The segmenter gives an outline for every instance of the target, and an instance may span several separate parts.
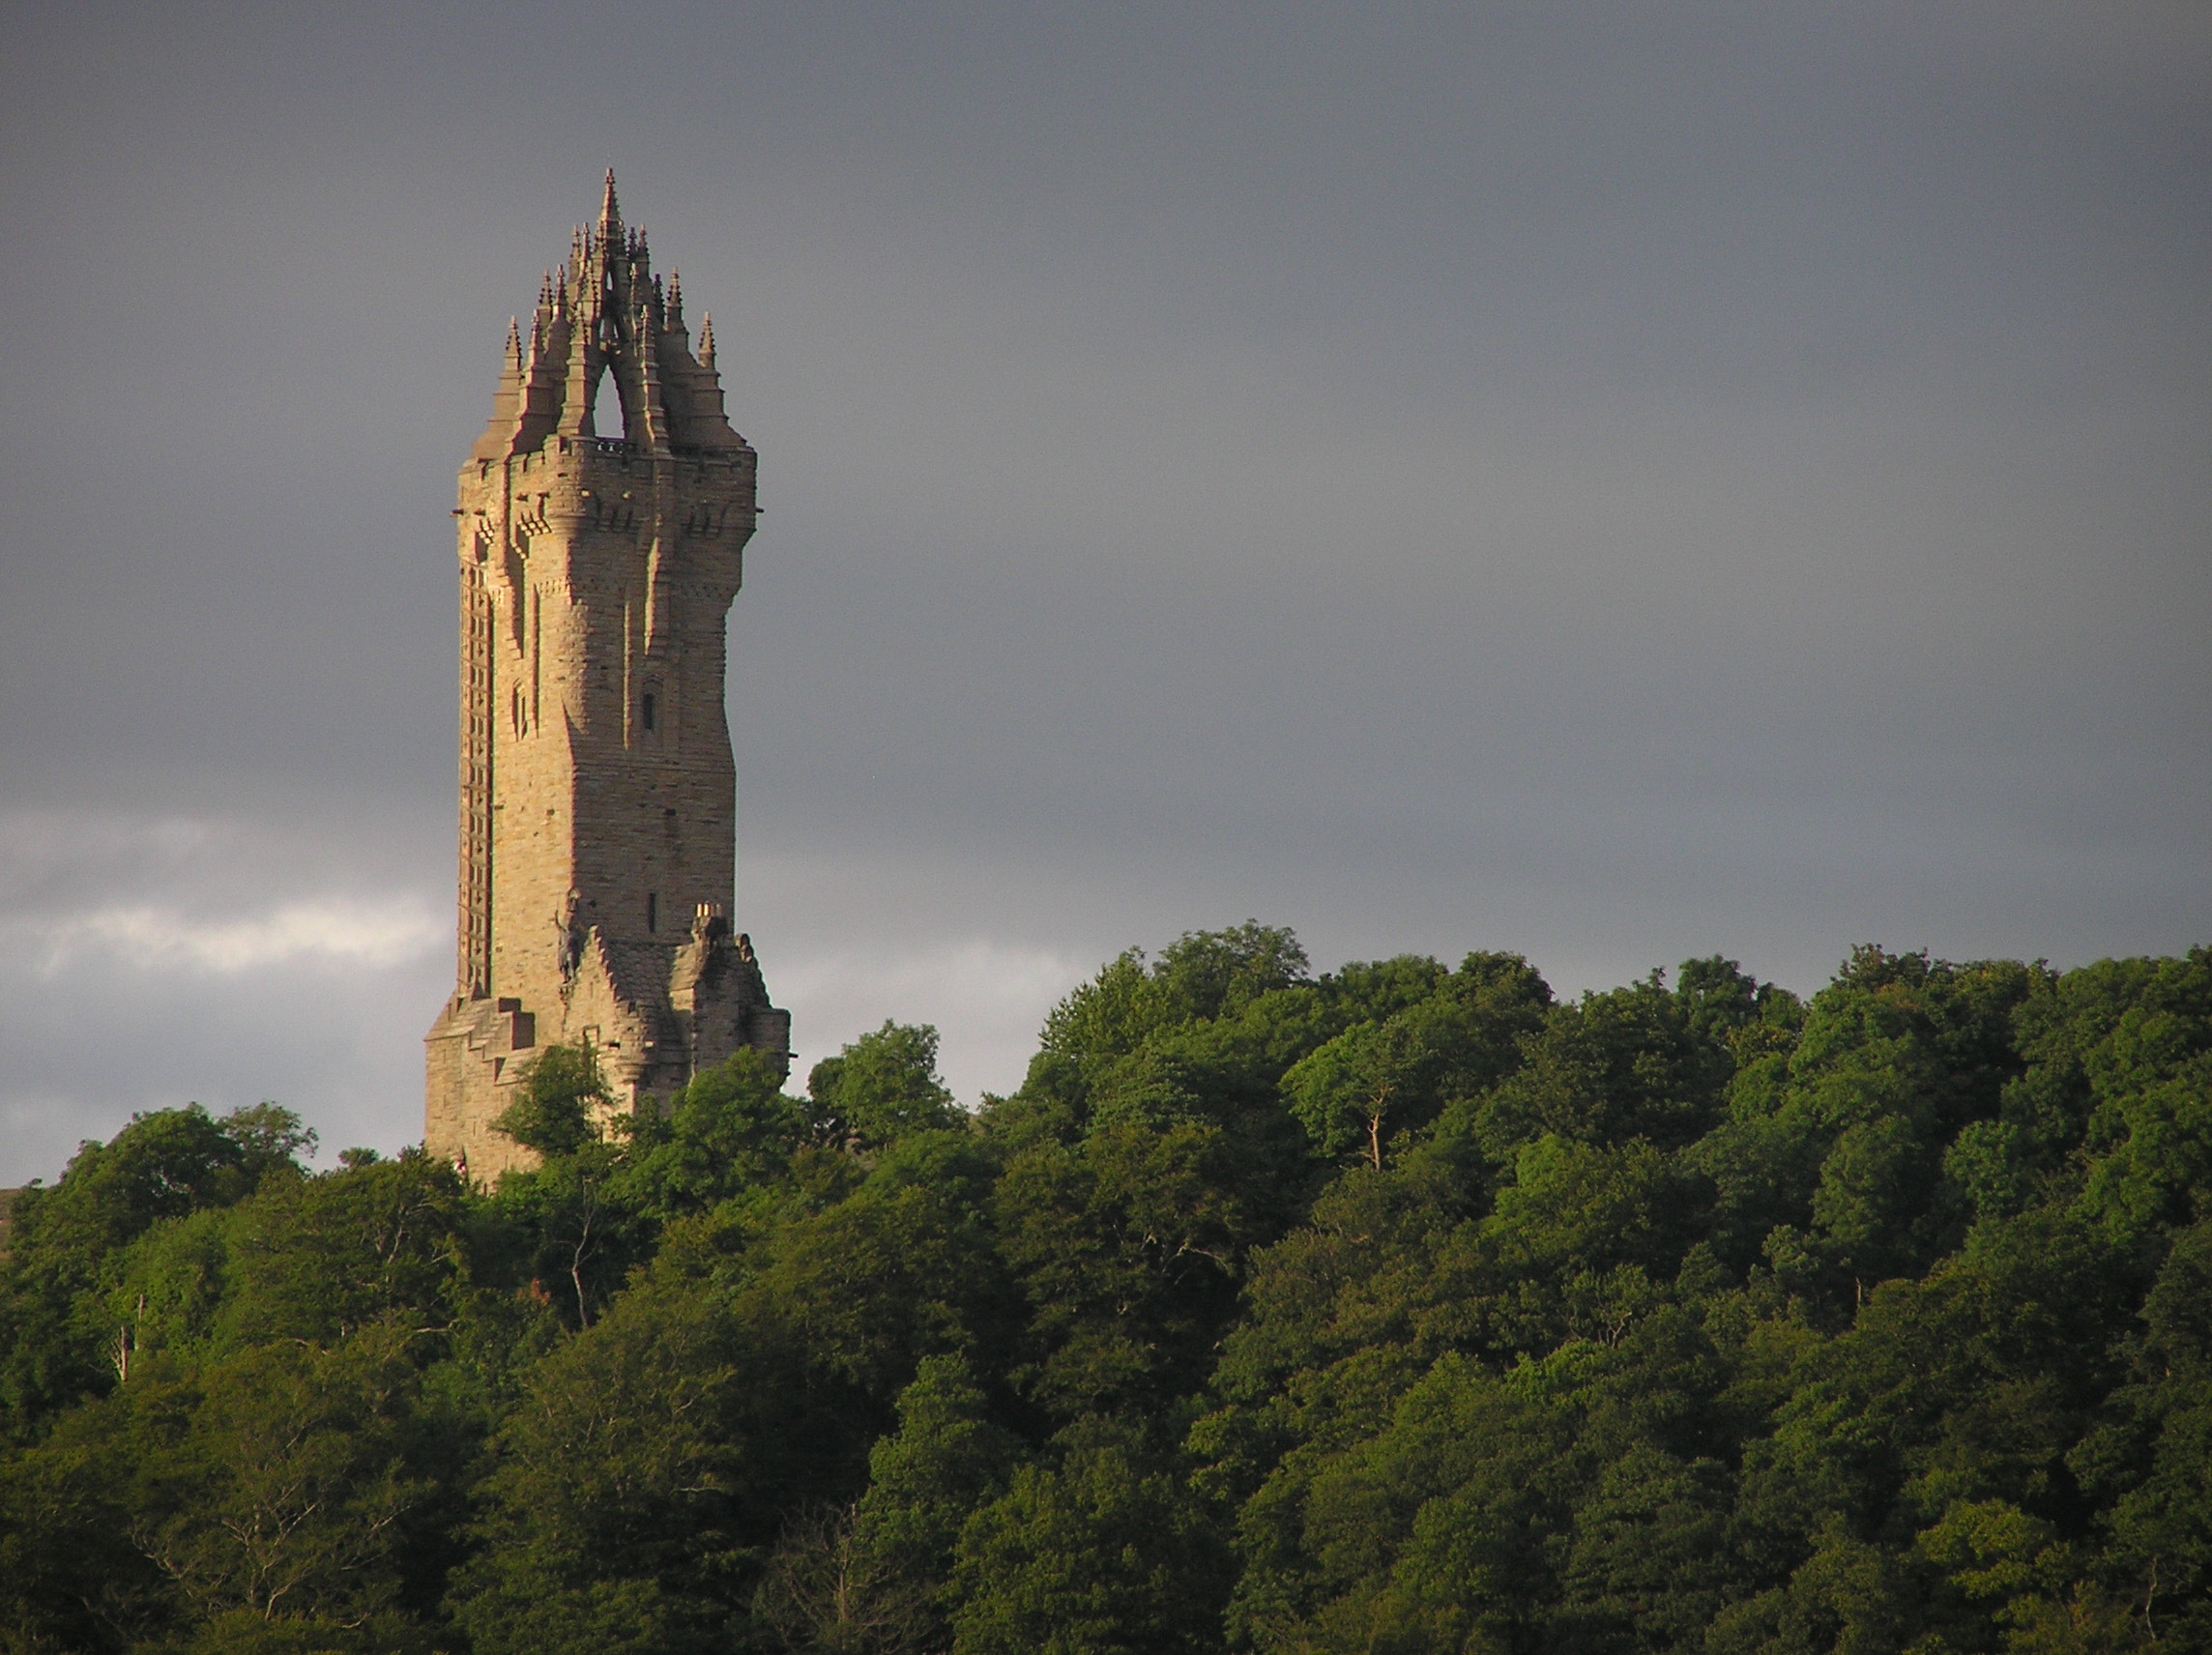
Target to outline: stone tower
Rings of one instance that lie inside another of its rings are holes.
[[[485,1179],[535,1157],[491,1129],[526,1062],[549,1042],[590,1042],[623,1108],[645,1106],[748,1045],[788,1062],[789,1015],[771,1006],[748,940],[730,931],[735,871],[735,767],[725,710],[725,624],[755,521],[756,454],[727,421],[708,319],[693,352],[677,277],[653,275],[644,232],[622,224],[611,172],[597,225],[574,233],[568,261],[543,283],[528,335],[510,324],[491,420],[460,472],[456,516],[460,571],[460,836],[456,988],[427,1036],[426,1147]]]

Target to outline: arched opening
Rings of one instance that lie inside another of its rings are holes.
[[[601,373],[594,397],[593,421],[595,434],[602,438],[626,438],[626,426],[621,403],[619,387],[614,373],[611,369]]]

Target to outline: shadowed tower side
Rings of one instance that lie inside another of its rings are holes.
[[[727,421],[709,320],[693,349],[677,278],[655,276],[644,232],[623,225],[611,171],[597,223],[573,233],[568,261],[543,280],[528,333],[510,323],[491,421],[460,472],[456,516],[460,575],[460,843],[455,989],[427,1036],[426,1147],[485,1179],[534,1157],[491,1129],[528,1059],[549,1042],[591,1042],[623,1107],[647,1106],[747,1045],[788,1063],[789,1014],[771,1006],[748,939],[731,932],[735,867],[735,766],[725,708],[726,622],[755,521],[756,454]]]

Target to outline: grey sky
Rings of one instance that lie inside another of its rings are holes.
[[[626,211],[715,323],[734,420],[762,451],[764,518],[732,624],[734,722],[742,779],[741,910],[808,1060],[888,1016],[938,1022],[956,1090],[1010,1088],[1050,1001],[1115,949],[1252,915],[1297,927],[1319,964],[1407,949],[1521,948],[1568,990],[1716,950],[1807,990],[1856,942],[2076,961],[2212,940],[2206,632],[2212,614],[2212,14],[2200,5],[777,6],[5,7],[0,199],[16,251],[0,350],[0,1183],[55,1173],[76,1141],[159,1103],[288,1101],[337,1145],[420,1135],[420,1038],[451,975],[453,473],[487,410],[499,341],[616,166]]]

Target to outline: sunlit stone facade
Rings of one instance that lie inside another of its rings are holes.
[[[623,1108],[650,1105],[747,1044],[788,1061],[789,1014],[771,1006],[748,940],[731,930],[735,869],[735,766],[725,708],[726,622],[755,522],[756,455],[725,415],[710,320],[692,346],[677,279],[654,276],[644,232],[622,224],[611,173],[597,224],[574,233],[568,261],[543,283],[530,328],[510,327],[491,421],[460,473],[456,518],[460,574],[460,840],[456,986],[427,1037],[426,1147],[484,1180],[531,1157],[492,1128],[527,1060],[553,1041],[592,1043]],[[593,410],[620,402],[620,429],[600,432]]]

